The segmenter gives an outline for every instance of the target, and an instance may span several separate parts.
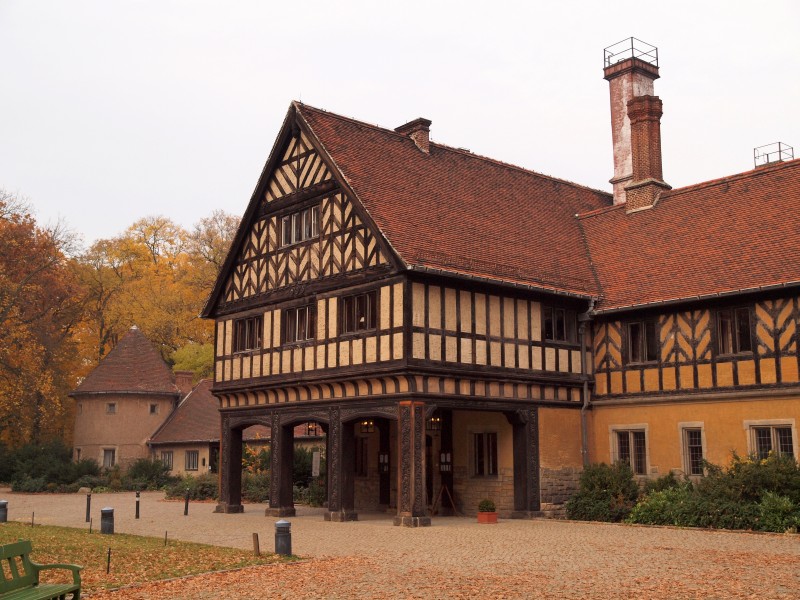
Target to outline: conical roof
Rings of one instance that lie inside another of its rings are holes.
[[[174,375],[155,348],[137,327],[133,326],[93,371],[92,370],[71,394],[100,393],[153,393],[178,395],[179,391],[174,382]]]

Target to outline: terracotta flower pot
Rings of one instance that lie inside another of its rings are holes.
[[[497,524],[497,512],[478,512],[478,523],[485,524]]]

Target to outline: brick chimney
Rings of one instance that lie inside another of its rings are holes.
[[[431,121],[424,118],[418,118],[396,128],[395,131],[401,134],[406,135],[411,138],[419,149],[427,155],[430,151],[430,142],[429,137]]]
[[[609,83],[614,166],[614,175],[610,182],[613,186],[614,205],[626,202],[625,188],[631,181],[633,176],[631,128],[628,113],[628,102],[638,96],[654,96],[654,81],[659,78],[659,69],[657,65],[657,49],[635,38],[629,38],[605,49],[604,77]]]
[[[660,132],[660,119],[663,113],[661,100],[657,96],[645,95],[635,97],[628,101],[627,109],[630,123],[632,158],[632,179],[624,188],[626,199],[626,211],[630,212],[654,206],[663,191],[671,189],[663,180]]]
[[[190,393],[193,388],[193,380],[194,372],[187,370],[174,371],[175,379],[175,384],[178,388],[181,394],[181,397],[184,397]]]

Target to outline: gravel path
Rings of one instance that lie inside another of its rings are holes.
[[[434,518],[433,527],[416,529],[393,527],[390,515],[362,514],[359,522],[333,523],[323,521],[320,510],[299,508],[297,517],[291,518],[294,553],[312,559],[301,563],[248,568],[234,573],[212,574],[167,583],[151,584],[91,598],[361,598],[562,598],[566,599],[605,598],[800,598],[800,536],[690,530],[542,520],[525,521],[505,520],[496,525],[479,525],[470,518]],[[160,493],[142,493],[140,521],[134,520],[134,493],[94,495],[91,502],[95,529],[99,526],[100,507],[115,507],[115,531],[162,537],[166,530],[170,538],[250,549],[254,532],[259,533],[262,549],[272,549],[275,518],[264,517],[264,505],[247,505],[244,515],[213,514],[213,504],[191,503],[188,517],[183,515],[183,502],[164,502]],[[85,495],[29,495],[1,492],[9,502],[9,519],[27,521],[35,511],[35,523],[85,527]]]

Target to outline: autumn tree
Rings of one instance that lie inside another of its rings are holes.
[[[77,283],[68,264],[68,255],[75,250],[75,237],[60,224],[50,227],[40,227],[31,215],[28,203],[16,196],[0,189],[0,440],[14,444],[28,441],[39,442],[42,438],[66,434],[67,414],[70,408],[65,395],[77,383],[74,379],[77,357],[72,340],[73,331],[80,320],[82,307],[78,300]]]
[[[122,334],[134,323],[160,349],[165,360],[176,363],[176,368],[193,370],[198,377],[209,375],[213,359],[212,347],[213,329],[212,323],[200,319],[199,314],[209,295],[238,225],[238,219],[221,211],[215,211],[210,217],[202,219],[190,234],[164,216],[152,216],[138,220],[117,238],[97,241],[78,261],[78,268],[87,293],[86,301],[87,311],[81,338],[86,347],[86,353],[95,364],[111,349]]]

